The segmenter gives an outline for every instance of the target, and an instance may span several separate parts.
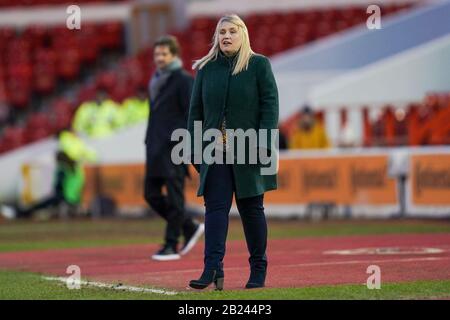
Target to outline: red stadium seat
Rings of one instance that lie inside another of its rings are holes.
[[[50,113],[33,113],[29,118],[26,124],[25,129],[25,140],[28,142],[35,141],[41,138],[46,137],[53,133],[54,129],[50,117],[54,115]]]
[[[57,78],[56,69],[56,55],[54,51],[50,49],[38,48],[35,53],[34,61],[35,60],[33,72],[34,76],[34,88],[38,93],[43,94],[50,94],[55,89],[56,85]]]
[[[64,98],[60,98],[56,100],[51,104],[51,110],[55,112],[56,113],[70,114],[71,113],[74,111],[74,106],[71,102]]]
[[[89,63],[94,63],[99,53],[100,46],[100,42],[98,34],[97,26],[93,24],[84,24],[80,31],[73,31],[76,37],[77,41],[77,47],[80,48],[80,57],[81,61]]]
[[[7,147],[6,144],[0,136],[0,154],[1,154],[7,151]]]
[[[61,98],[54,101],[50,106],[50,111],[52,115],[52,119],[53,127],[55,133],[64,129],[68,129],[71,125],[72,119],[74,113],[74,109],[72,104],[68,100]]]
[[[37,26],[28,26],[24,31],[22,35],[30,44],[32,48],[39,48],[44,46],[48,40],[48,27],[39,25],[35,25]]]
[[[8,151],[12,150],[21,146],[25,143],[24,135],[24,131],[22,128],[18,127],[6,127],[3,132],[3,137],[2,141],[3,147],[6,151]]]
[[[8,98],[9,96],[9,101],[11,105],[17,108],[22,109],[26,108],[28,106],[30,99],[32,90],[30,84],[22,82],[18,79],[11,79],[7,85],[7,90],[9,93]]]
[[[111,49],[116,49],[122,47],[122,34],[123,30],[122,27],[122,23],[118,22],[112,22],[100,25],[99,29],[99,33],[101,38],[101,47]]]
[[[146,75],[142,68],[141,68],[139,60],[136,58],[127,58],[119,64],[119,69],[124,71],[123,72],[129,77],[128,81],[132,83],[134,87],[135,86],[138,87],[143,81],[146,77]]]
[[[98,88],[104,89],[108,91],[113,89],[112,88],[116,86],[117,80],[117,74],[113,71],[105,71],[103,72],[97,76],[96,83]]]
[[[65,53],[57,55],[57,74],[61,77],[69,80],[74,79],[78,76],[80,69],[80,58],[79,49],[75,47],[70,47],[62,51]]]
[[[191,24],[191,29],[195,31],[204,31],[211,32],[212,28],[211,27],[215,25],[216,21],[215,20],[210,18],[211,17],[199,17],[195,19],[194,19]]]
[[[84,86],[79,90],[76,103],[77,107],[82,103],[86,101],[89,101],[95,99],[96,95],[97,89],[95,84],[89,84],[91,85]]]
[[[48,137],[52,135],[53,133],[52,128],[50,127],[40,127],[38,128],[33,130],[29,130],[27,129],[24,134],[24,137],[25,143],[29,143],[37,141]]]

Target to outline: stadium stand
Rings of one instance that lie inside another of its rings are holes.
[[[56,0],[0,0],[0,7],[16,7],[21,6],[44,5],[51,5],[72,4],[73,2],[74,1]],[[77,0],[78,5],[79,4],[96,3],[119,2],[123,2],[127,0]]]
[[[371,110],[370,106],[361,106],[363,122],[363,146],[391,147],[400,146],[443,145],[450,144],[450,93],[431,93],[424,98],[423,101],[409,104],[405,107],[398,107],[388,104],[382,107],[381,110],[371,114]],[[295,130],[301,117],[300,110],[282,123],[280,129],[289,139]],[[340,111],[341,126],[345,123],[347,114],[347,109],[344,105]],[[316,116],[319,122],[323,122],[324,109],[318,108],[316,112]]]
[[[12,118],[2,131],[0,137],[0,152],[5,152],[51,135],[69,124],[76,108],[85,101],[94,99],[97,89],[105,89],[112,99],[119,102],[136,94],[139,87],[146,86],[153,69],[151,61],[151,48],[144,49],[135,56],[123,56],[113,67],[101,69],[95,72],[93,81],[83,83],[77,91],[74,99],[69,99],[56,91],[60,80],[75,82],[79,80],[82,67],[92,65],[98,60],[101,50],[119,50],[124,44],[123,25],[117,22],[83,25],[82,32],[72,32],[64,27],[51,27],[29,26],[24,30],[17,30],[10,28],[0,28],[0,101],[14,110],[11,114],[17,114],[22,110],[33,109],[24,114],[22,121]],[[367,15],[364,7],[350,6],[338,8],[311,9],[288,12],[258,13],[250,14],[244,18],[249,29],[253,49],[257,52],[270,56],[293,47],[304,45],[321,38],[365,22]],[[179,40],[182,47],[182,57],[185,66],[190,66],[193,60],[205,54],[211,41],[211,33],[217,21],[217,17],[201,16],[193,18],[189,26],[184,32],[172,32]],[[381,8],[384,15],[394,13],[411,7],[410,3],[389,5]],[[52,1],[31,1],[1,1],[0,6],[28,4],[52,4]],[[45,99],[35,108],[30,108],[30,104],[38,97],[44,98],[51,96],[51,103]],[[272,41],[267,41],[267,34],[276,34]]]
[[[5,28],[0,29],[0,38],[2,58],[1,69],[4,70],[2,79],[9,94],[6,99],[15,108],[27,108],[33,92],[41,94],[50,94],[55,90],[57,79],[74,80],[79,76],[82,64],[91,64],[96,61],[101,49],[118,49],[122,44],[122,24],[113,22],[108,24],[90,25],[83,25],[83,30],[79,32],[74,32],[64,27],[53,27],[31,26],[21,31]]]

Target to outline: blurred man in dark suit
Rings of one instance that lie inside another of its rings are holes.
[[[184,201],[184,181],[188,173],[186,165],[175,165],[171,160],[171,151],[176,142],[171,142],[171,133],[178,128],[186,128],[191,92],[194,78],[182,68],[182,62],[179,57],[180,51],[177,39],[171,36],[165,36],[156,41],[153,52],[156,71],[152,76],[149,84],[150,100],[150,115],[145,139],[146,149],[146,170],[144,195],[147,202],[167,223],[165,234],[165,241],[161,249],[153,255],[151,259],[164,261],[180,259],[180,255],[186,254],[195,244],[203,233],[204,225],[196,222],[186,215]],[[178,240],[182,233],[184,238],[184,245],[178,253]]]

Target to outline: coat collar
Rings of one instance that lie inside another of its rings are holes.
[[[168,89],[167,88],[170,84],[174,77],[176,77],[180,75],[183,69],[181,68],[178,69],[174,70],[170,75],[165,83],[161,88],[158,94],[155,98],[154,101],[151,102],[151,105],[154,105],[156,111],[157,105],[156,103],[161,96],[164,91]]]
[[[237,60],[238,53],[237,55],[237,53],[232,56],[226,56],[223,52],[219,50],[217,57],[217,60],[220,64],[231,67],[234,66]]]

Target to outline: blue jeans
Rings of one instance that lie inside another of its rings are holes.
[[[205,269],[222,270],[223,260],[225,254],[229,217],[229,212],[232,204],[233,194],[235,191],[235,185],[232,165],[228,164],[214,164],[209,167],[206,179],[204,193],[204,198],[206,210],[205,217],[205,246],[204,259]],[[267,248],[267,225],[264,213],[263,200],[263,194],[258,196],[238,199],[236,199],[237,207],[243,224],[246,241],[250,256],[249,261],[252,270],[265,272],[267,267],[266,246]]]

